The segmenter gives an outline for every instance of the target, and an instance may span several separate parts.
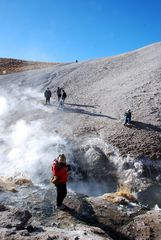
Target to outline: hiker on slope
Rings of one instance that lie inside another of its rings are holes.
[[[64,108],[64,102],[67,96],[66,92],[63,90],[62,89],[63,94],[62,92],[62,108]]]
[[[57,91],[58,102],[60,102],[61,97],[62,93],[61,92],[61,88],[59,87],[58,86]]]
[[[45,104],[49,103],[50,105],[50,99],[52,94],[51,93],[50,89],[48,87],[44,93],[44,95],[46,99],[46,103]]]
[[[126,113],[125,111],[124,118],[124,125],[132,123],[131,122],[131,110],[129,109]]]
[[[52,168],[52,172],[53,176],[51,181],[55,184],[57,192],[57,197],[56,202],[57,208],[62,210],[66,207],[63,204],[63,200],[64,200],[67,194],[67,186],[68,176],[68,172],[70,169],[70,165],[67,165],[66,162],[66,158],[64,154],[62,154],[58,156],[58,158],[53,161]]]

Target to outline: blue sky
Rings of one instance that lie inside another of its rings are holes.
[[[117,55],[126,52],[157,42],[161,42],[161,0],[0,0],[0,57],[8,57],[20,59],[59,62],[71,62],[77,59],[80,61]]]

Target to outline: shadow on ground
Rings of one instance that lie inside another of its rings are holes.
[[[81,107],[87,107],[91,108],[95,108],[99,105],[89,105],[77,104],[65,103],[67,105]]]
[[[62,110],[65,112],[74,113],[83,114],[96,117],[101,117],[108,118],[113,120],[117,120],[118,119],[107,115],[106,115],[95,113],[89,111],[83,110],[85,109],[75,108],[68,108],[66,107]]]
[[[101,117],[108,118],[113,120],[117,120],[118,118],[113,117],[99,113],[96,113],[82,109],[83,108],[96,108],[97,105],[87,105],[77,104],[65,103],[65,104],[64,108],[58,106],[58,104],[54,103],[50,104],[46,104],[44,103],[45,106],[51,106],[49,107],[53,106],[58,108],[57,109],[62,111],[64,112],[71,113],[75,113],[87,115],[97,117]],[[70,106],[72,107],[66,107],[66,105]],[[72,108],[73,107],[75,108]]]
[[[149,131],[161,132],[161,128],[157,126],[150,124],[145,123],[137,121],[132,121],[130,125],[127,126],[129,127],[141,130],[142,129]]]

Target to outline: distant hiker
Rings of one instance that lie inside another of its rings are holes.
[[[50,105],[50,99],[52,94],[51,93],[50,89],[48,87],[44,93],[44,95],[46,99],[46,104],[49,103]]]
[[[129,110],[125,112],[124,117],[125,117],[124,121],[124,125],[132,123],[131,122],[131,111],[129,108]]]
[[[131,121],[131,110],[129,108],[128,113],[128,122],[130,125]]]
[[[77,63],[78,63],[78,60],[74,61]]]
[[[70,165],[67,165],[66,162],[66,158],[64,154],[60,154],[53,162],[52,167],[52,172],[53,176],[51,182],[55,184],[57,192],[57,197],[56,202],[57,208],[62,210],[66,207],[63,204],[63,200],[64,200],[67,194],[67,186],[66,184],[68,180],[68,172],[70,169]]]
[[[57,91],[58,101],[59,103],[61,98],[62,93],[61,92],[61,88],[58,87]]]
[[[62,92],[62,108],[64,108],[64,102],[67,96],[66,92],[63,90],[62,89],[63,94]]]

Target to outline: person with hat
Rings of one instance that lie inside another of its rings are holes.
[[[51,182],[55,184],[57,192],[57,196],[56,201],[57,208],[62,210],[66,207],[63,204],[63,202],[67,194],[67,189],[68,173],[69,169],[70,171],[70,166],[66,164],[66,158],[64,154],[60,154],[57,159],[54,159],[52,166],[52,172],[53,176]]]

